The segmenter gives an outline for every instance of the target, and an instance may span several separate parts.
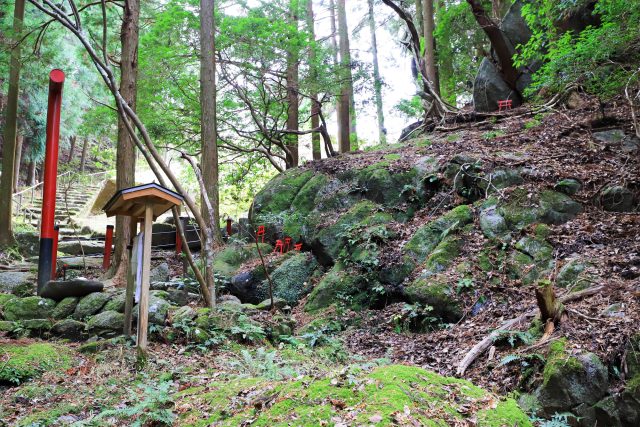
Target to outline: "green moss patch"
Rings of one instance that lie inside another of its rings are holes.
[[[72,359],[68,350],[62,347],[46,343],[36,343],[28,345],[12,344],[0,344],[0,382],[19,384],[30,379],[38,376],[47,371],[55,370],[57,371],[67,369],[71,366]]]
[[[192,425],[213,425],[232,426],[243,425],[250,420],[253,426],[330,425],[341,423],[348,425],[410,425],[443,426],[461,423],[467,418],[477,417],[480,425],[488,426],[517,425],[521,427],[533,425],[513,400],[500,401],[494,396],[464,380],[444,377],[419,368],[400,365],[391,365],[368,371],[356,368],[350,369],[349,380],[339,377],[311,378],[305,377],[290,381],[274,381],[234,378],[207,384],[206,392],[203,388],[188,389],[177,395],[179,405],[184,402],[195,409],[182,415],[182,422]]]

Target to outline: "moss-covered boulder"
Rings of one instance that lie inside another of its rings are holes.
[[[540,195],[539,202],[541,210],[540,217],[540,221],[549,224],[562,224],[576,217],[583,210],[581,204],[575,201],[565,194],[550,190],[545,190]]]
[[[50,330],[53,324],[50,319],[28,319],[20,322],[22,327],[23,328],[28,331],[31,336],[41,336]]]
[[[438,317],[447,323],[452,323],[458,321],[462,315],[462,310],[459,303],[455,297],[455,293],[447,283],[447,279],[440,275],[436,275],[428,278],[419,278],[404,287],[403,292],[406,299],[411,302],[431,306],[433,315]]]
[[[525,236],[518,241],[515,246],[515,250],[512,251],[507,260],[507,270],[512,278],[521,279],[524,284],[530,284],[547,275],[552,271],[555,264],[552,256],[554,248],[543,239],[536,237]]]
[[[232,277],[227,288],[230,294],[240,299],[240,302],[256,304],[264,298],[262,287],[262,283],[266,278],[265,267],[261,264],[248,270],[240,272]]]
[[[311,254],[305,253],[293,253],[277,268],[270,274],[271,279],[274,287],[273,291],[275,297],[280,298],[286,301],[290,304],[295,304],[311,290],[310,277],[318,265],[315,259]],[[260,289],[260,294],[265,298],[269,296],[269,282],[266,280],[262,282]]]
[[[13,294],[20,297],[24,297],[34,295],[35,291],[35,278],[32,272],[24,272],[2,271],[0,274],[0,292],[9,294]]]
[[[420,263],[424,262],[429,255],[437,246],[445,236],[460,229],[473,220],[473,213],[471,207],[467,205],[462,205],[457,207],[438,218],[419,228],[404,247],[404,252],[413,258],[416,262]]]
[[[536,394],[542,409],[547,416],[562,412],[569,411],[580,404],[584,403],[592,405],[599,401],[606,394],[609,382],[607,369],[595,354],[589,353],[574,356],[567,352],[565,338],[551,344],[544,371],[544,379]]]
[[[253,203],[250,215],[254,222],[269,222],[269,215],[279,214],[289,209],[299,192],[303,187],[314,175],[312,171],[306,171],[299,169],[290,169],[271,180],[256,196]]]
[[[10,300],[17,298],[17,296],[12,294],[0,293],[0,310],[1,312],[3,308],[6,303]]]
[[[206,390],[199,388],[187,389],[176,396],[178,405],[193,409],[180,416],[192,423],[207,425],[234,426],[246,424],[250,420],[252,425],[282,427],[291,425],[302,426],[331,425],[396,425],[435,426],[462,425],[471,419],[480,426],[508,426],[531,427],[532,423],[527,416],[512,399],[502,400],[465,380],[440,376],[430,371],[411,366],[391,365],[369,370],[361,370],[349,375],[349,381],[343,381],[338,377],[297,378],[289,381],[270,381],[262,379],[233,377],[208,383]],[[238,400],[236,396],[254,392],[260,390],[254,398]],[[254,401],[268,400],[271,404],[262,406],[260,411],[256,411]]]
[[[345,213],[341,215],[335,223],[327,227],[322,228],[315,236],[311,244],[314,254],[322,265],[329,266],[334,264],[344,246],[350,232],[360,233],[367,227],[386,224],[392,221],[392,216],[382,210],[380,206],[370,201],[366,200],[359,202]]]
[[[576,194],[580,191],[582,187],[582,183],[578,180],[573,178],[567,178],[559,181],[555,184],[554,189],[559,192],[563,193],[569,196],[572,196]]]
[[[15,330],[18,326],[17,322],[3,320],[1,321],[0,322],[0,332],[11,332]]]
[[[165,291],[151,291],[149,297],[149,306],[148,319],[149,323],[160,325],[164,325],[168,314],[172,306],[169,302],[165,299],[167,295]],[[139,308],[139,304],[136,304],[133,309],[133,316],[137,319]]]
[[[100,292],[95,292],[83,297],[78,303],[74,311],[73,316],[76,320],[83,320],[93,315],[101,310],[111,298],[111,294]]]
[[[386,207],[395,207],[405,202],[409,201],[418,190],[418,172],[415,168],[403,171],[390,171],[388,161],[383,161],[356,171],[355,181],[363,193],[364,197],[376,203],[378,203]]]
[[[52,317],[52,314],[55,307],[55,301],[48,299],[35,296],[30,297],[11,299],[5,302],[3,310],[5,319],[11,321],[33,319],[44,319]]]
[[[52,334],[61,338],[76,341],[84,340],[87,336],[87,326],[85,323],[72,319],[64,319],[57,322],[52,326],[51,331]]]
[[[63,319],[69,317],[74,313],[80,299],[76,297],[67,297],[62,300],[58,303],[53,311],[52,316],[55,319]]]
[[[500,214],[496,200],[491,200],[487,203],[485,203],[480,212],[479,217],[480,228],[485,236],[490,239],[494,239],[504,241],[509,241],[509,230],[506,219]]]
[[[372,298],[371,292],[366,292],[369,287],[364,277],[360,275],[356,272],[338,263],[330,270],[314,288],[308,298],[305,305],[305,311],[312,312],[329,306],[339,301],[344,304],[355,308],[368,306],[371,302]]]
[[[47,343],[19,344],[0,343],[0,383],[19,384],[28,380],[36,377],[47,371],[61,371],[67,369],[71,366],[72,360],[71,356],[68,350],[63,347]]]
[[[124,324],[124,314],[111,310],[103,311],[93,316],[88,320],[87,325],[88,330],[93,334],[102,335],[100,336],[120,334],[122,332]]]
[[[425,268],[422,277],[427,277],[443,271],[452,264],[453,260],[458,256],[462,245],[462,240],[458,237],[454,235],[449,235],[444,238],[429,255],[425,264]]]
[[[244,245],[238,244],[232,244],[226,246],[214,256],[214,271],[218,274],[227,278],[230,280],[235,274],[240,266],[244,263],[248,261],[259,257],[258,251],[255,244],[248,244]],[[272,248],[269,244],[259,243],[263,255],[271,252]]]
[[[581,258],[571,258],[565,262],[558,272],[556,279],[556,283],[559,287],[566,288],[570,288],[575,291],[584,289],[590,285],[590,281],[588,271],[589,264]]]
[[[122,313],[124,312],[126,300],[126,295],[124,291],[120,291],[114,294],[113,294],[111,299],[104,306],[103,310],[108,311],[114,311]]]
[[[614,212],[631,212],[637,209],[637,204],[633,193],[628,188],[621,186],[610,186],[603,190],[600,196],[600,204],[604,210]]]
[[[197,314],[195,310],[189,306],[182,306],[170,311],[169,313],[169,317],[172,325],[177,324],[181,324],[192,321],[196,316]]]

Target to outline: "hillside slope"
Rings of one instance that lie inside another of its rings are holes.
[[[574,108],[533,116],[521,108],[486,122],[440,129],[427,136],[376,151],[360,152],[308,164],[274,178],[255,198],[251,219],[256,224],[266,224],[271,241],[288,236],[303,242],[306,255],[289,256],[275,271],[275,295],[295,305],[298,319],[340,317],[349,349],[358,354],[417,364],[445,375],[454,375],[470,348],[511,319],[523,317],[489,344],[488,357],[482,351],[464,375],[484,387],[495,383],[501,393],[517,390],[533,393],[526,401],[542,407],[539,413],[549,417],[557,412],[572,411],[582,417],[584,426],[597,419],[600,425],[632,425],[640,420],[640,397],[630,380],[638,372],[633,336],[640,326],[638,295],[640,291],[640,146],[623,103],[608,105],[603,118],[596,102],[573,95]],[[544,327],[537,318],[536,289],[551,283],[558,297],[569,299],[553,333],[541,339]],[[230,291],[247,302],[254,284],[265,279],[246,266],[238,268],[244,282],[230,274]],[[567,362],[554,370],[554,357]],[[295,274],[285,274],[296,264]]]

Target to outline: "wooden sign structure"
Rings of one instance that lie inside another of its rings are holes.
[[[148,319],[152,229],[153,221],[171,208],[181,206],[184,198],[179,194],[155,183],[151,183],[120,190],[107,202],[103,209],[108,217],[116,215],[128,216],[132,218],[132,236],[135,235],[138,221],[144,221],[144,235],[142,265],[142,272],[137,331],[137,344],[138,350],[144,353],[147,347]],[[130,333],[133,299],[135,288],[135,272],[129,270],[128,275],[126,294],[124,331],[126,336]],[[128,269],[131,270],[131,263]]]

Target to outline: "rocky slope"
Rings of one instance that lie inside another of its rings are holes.
[[[304,243],[304,253],[289,257],[273,272],[288,282],[275,281],[275,295],[299,306],[300,316],[322,316],[323,310],[347,309],[359,320],[344,333],[352,351],[369,356],[390,356],[392,360],[413,362],[451,376],[472,346],[507,321],[529,312],[513,331],[501,331],[487,354],[482,354],[465,375],[482,384],[493,384],[503,392],[518,390],[523,393],[522,401],[547,417],[568,410],[580,416],[582,425],[634,425],[640,422],[640,396],[634,385],[636,348],[632,336],[640,324],[638,300],[640,268],[640,141],[635,137],[626,108],[613,103],[602,118],[596,104],[573,93],[567,111],[532,115],[521,109],[482,123],[440,130],[402,145],[310,163],[276,177],[255,198],[252,213],[253,224],[266,224],[270,241],[287,236]],[[531,315],[536,310],[535,288],[550,282],[560,298],[587,289],[587,295],[566,304],[564,317],[551,336],[541,341],[543,325]],[[265,275],[250,266],[237,269],[247,289],[266,288]],[[230,291],[250,303],[246,291],[238,291],[239,275],[229,275]],[[285,274],[293,264],[296,273]]]

